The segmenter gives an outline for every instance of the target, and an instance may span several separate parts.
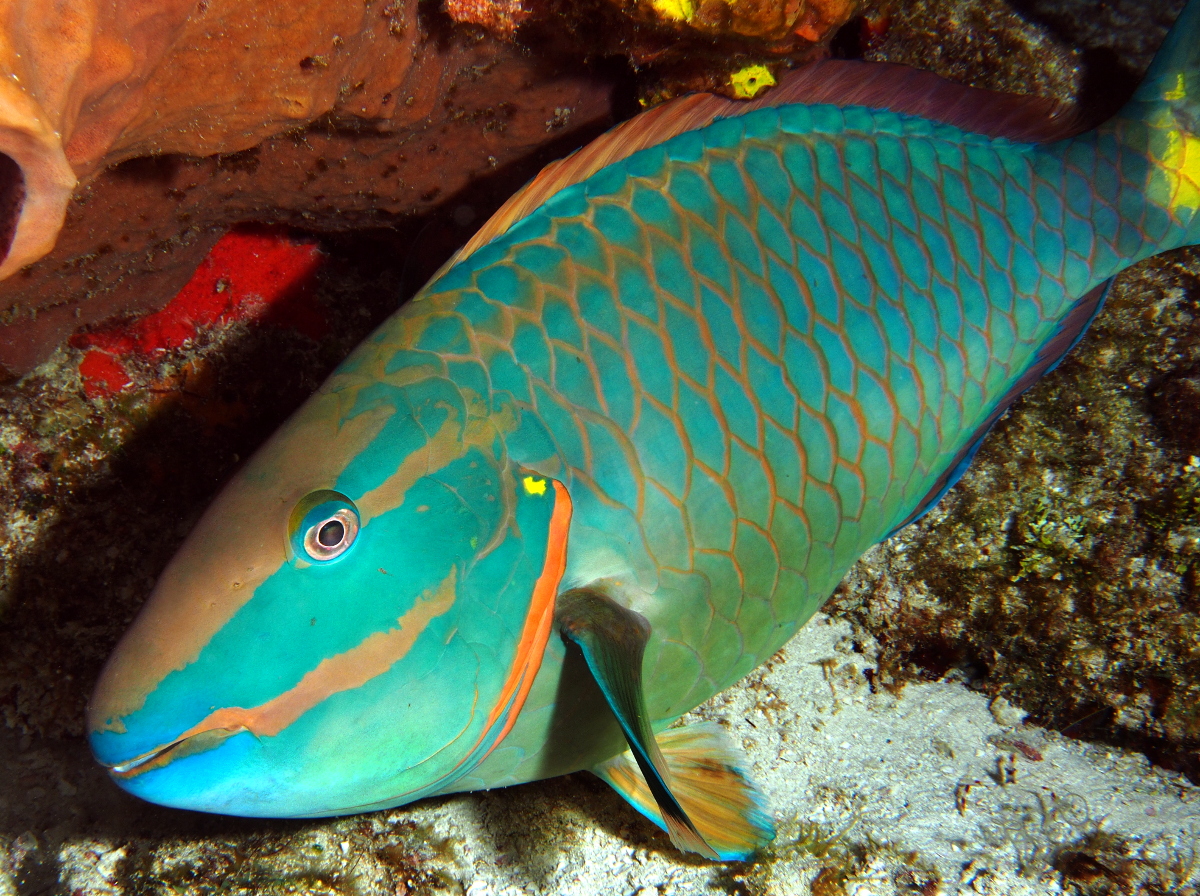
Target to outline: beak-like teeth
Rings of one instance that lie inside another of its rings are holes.
[[[186,735],[168,744],[122,762],[105,766],[114,777],[128,779],[147,771],[165,766],[174,760],[215,748],[229,738],[248,729],[240,726],[233,728],[215,728],[201,731]]]
[[[178,741],[121,763],[105,766],[111,773],[117,776],[128,777],[143,765],[161,756],[171,750],[182,741]]]

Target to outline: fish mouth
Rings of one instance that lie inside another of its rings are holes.
[[[177,760],[213,749],[235,735],[248,731],[247,727],[239,725],[232,727],[214,727],[186,733],[168,743],[121,762],[114,763],[100,762],[113,778],[120,780],[128,780],[146,772],[161,768]]]

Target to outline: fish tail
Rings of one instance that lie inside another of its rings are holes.
[[[1149,165],[1145,185],[1146,199],[1167,211],[1176,224],[1167,241],[1157,250],[1200,243],[1200,0],[1189,0],[1164,42],[1135,94],[1110,125],[1121,133],[1121,143],[1139,148]]]
[[[1153,107],[1171,103],[1177,108],[1189,109],[1193,116],[1200,114],[1200,0],[1190,0],[1180,14],[1157,53],[1140,86],[1130,103],[1131,107]]]

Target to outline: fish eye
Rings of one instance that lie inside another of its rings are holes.
[[[290,529],[293,552],[300,559],[318,563],[328,562],[342,556],[354,543],[359,533],[360,521],[357,509],[347,497],[337,492],[322,490],[308,495],[298,503],[292,514]]]
[[[331,517],[309,526],[304,536],[304,548],[310,558],[319,561],[327,561],[341,555],[353,542],[358,532],[358,521],[356,515],[348,509],[340,509]]]
[[[323,547],[332,549],[341,543],[345,539],[346,528],[342,522],[336,518],[330,520],[321,526],[319,530],[315,527],[317,543]]]

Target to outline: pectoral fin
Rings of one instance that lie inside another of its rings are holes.
[[[656,736],[671,775],[672,791],[706,841],[724,860],[745,859],[775,836],[773,821],[765,806],[765,798],[739,767],[741,758],[722,730],[714,723],[700,723],[664,730]],[[655,823],[663,826],[661,815],[631,752],[627,751],[594,768],[593,772],[616,790],[636,809]]]
[[[630,744],[631,761],[618,756],[595,771],[644,814],[662,825],[677,848],[713,859],[740,858],[773,836],[759,796],[731,763],[728,749],[722,748],[706,756],[701,746],[713,747],[712,737],[664,733],[667,743],[682,747],[678,763],[665,758],[651,727],[642,686],[642,661],[651,626],[645,618],[598,592],[578,588],[559,595],[556,604],[556,623],[563,638],[578,647]],[[721,832],[733,814],[748,833],[727,838]],[[701,819],[713,842],[699,831],[694,819]]]

